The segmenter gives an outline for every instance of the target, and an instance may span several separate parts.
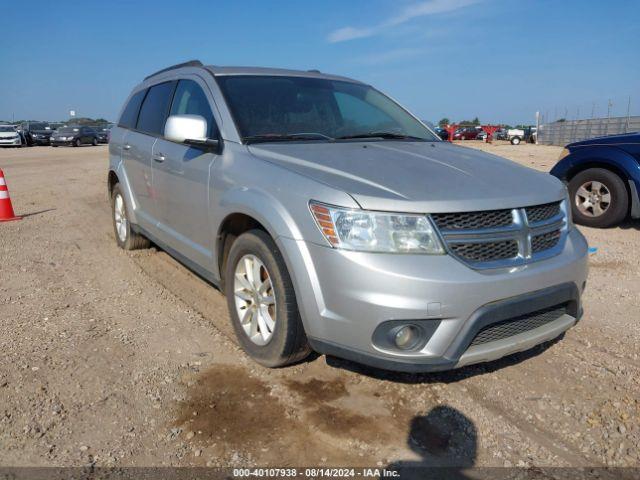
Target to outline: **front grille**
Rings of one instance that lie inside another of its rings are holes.
[[[530,207],[525,208],[527,219],[529,223],[534,223],[538,222],[552,218],[556,216],[560,213],[560,202],[555,202],[542,205]]]
[[[507,240],[509,241],[478,243],[453,243],[449,245],[450,249],[459,257],[469,262],[488,262],[516,257],[518,253],[518,243],[514,240]]]
[[[449,253],[475,269],[506,267],[523,264],[553,256],[561,252],[558,247],[563,240],[567,227],[560,201],[522,208],[469,212],[439,213],[431,214],[431,218],[441,233]]]
[[[468,212],[456,213],[434,214],[432,216],[437,226],[442,230],[457,230],[472,229],[493,228],[511,225],[513,221],[512,210],[489,210],[491,211]]]
[[[526,332],[555,321],[567,312],[567,304],[552,306],[551,307],[503,321],[491,324],[481,329],[470,344],[470,346],[475,346],[507,338],[521,333]]]
[[[561,236],[560,229],[555,231],[549,232],[544,234],[536,235],[532,237],[531,244],[532,252],[536,253],[552,248],[556,246],[560,240]]]

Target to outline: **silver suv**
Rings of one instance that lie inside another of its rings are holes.
[[[117,244],[124,249],[144,248],[152,241],[225,292],[232,322],[240,344],[255,361],[272,368],[301,360],[312,350],[383,368],[402,371],[444,370],[498,358],[556,338],[576,323],[582,314],[580,299],[587,277],[587,243],[572,223],[564,185],[557,179],[488,154],[444,142],[404,108],[371,86],[351,79],[311,71],[205,66],[194,60],[157,72],[134,88],[111,134],[108,182]]]

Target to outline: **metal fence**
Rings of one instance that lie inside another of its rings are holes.
[[[600,118],[556,122],[540,125],[538,132],[538,143],[546,145],[555,145],[562,146],[573,142],[596,137],[634,132],[640,132],[640,116],[626,116],[622,117]]]

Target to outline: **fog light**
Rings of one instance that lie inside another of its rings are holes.
[[[416,344],[419,339],[419,332],[417,328],[411,325],[407,325],[400,328],[396,331],[394,339],[396,346],[401,349],[406,350],[413,348]]]

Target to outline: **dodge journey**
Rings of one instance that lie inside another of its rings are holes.
[[[274,368],[304,359],[312,350],[384,369],[413,372],[444,370],[503,357],[561,336],[582,317],[581,298],[587,275],[587,242],[573,224],[565,186],[558,179],[489,154],[447,143],[399,104],[370,85],[351,79],[319,72],[260,68],[205,66],[196,60],[153,73],[132,90],[110,135],[108,183],[116,243],[125,250],[143,248],[153,242],[225,293],[232,323],[240,345],[257,363]]]

